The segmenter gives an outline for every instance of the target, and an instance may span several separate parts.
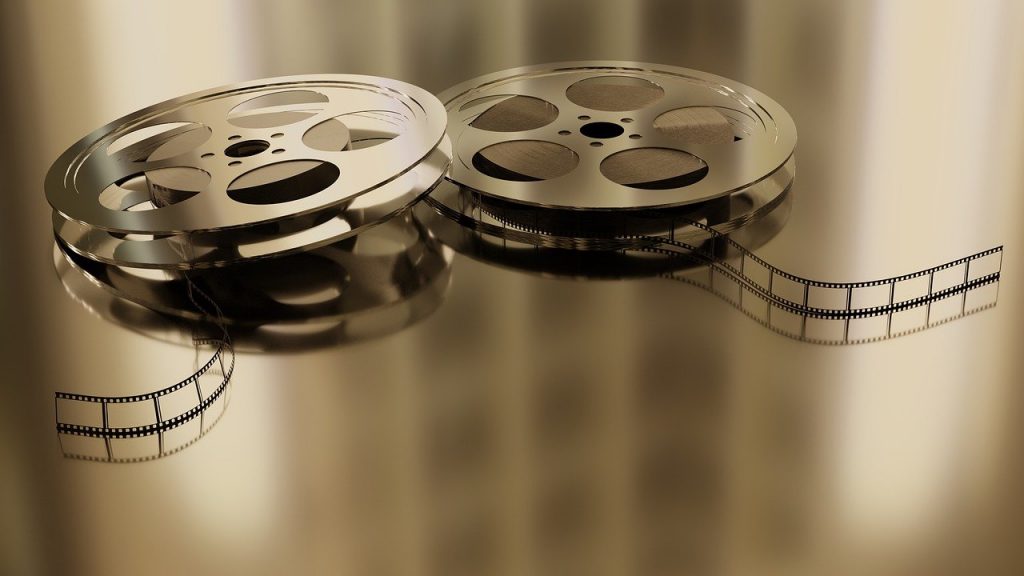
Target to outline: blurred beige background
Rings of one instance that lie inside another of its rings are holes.
[[[1021,418],[1024,204],[1024,6],[1013,0],[736,1],[672,2],[554,0],[303,2],[12,0],[0,6],[4,189],[0,246],[4,381],[0,420],[0,574],[342,573],[347,574],[1022,574]],[[773,334],[705,292],[657,279],[584,282],[528,275],[457,256],[446,301],[432,317],[392,336],[299,354],[239,355],[230,408],[204,439],[174,456],[144,464],[112,465],[63,460],[53,429],[53,391],[110,393],[153,388],[188,372],[194,351],[143,336],[91,314],[66,293],[53,270],[49,209],[42,195],[42,175],[60,152],[97,126],[152,103],[215,85],[284,74],[359,73],[396,77],[436,91],[480,74],[526,64],[585,59],[650,61],[696,68],[736,79],[767,93],[791,112],[801,134],[790,224],[759,253],[782,268],[807,277],[846,280],[887,277],[1006,245],[998,307],[922,333],[886,342],[842,348],[801,344]]]

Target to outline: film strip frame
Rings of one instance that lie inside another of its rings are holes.
[[[188,297],[196,308],[216,319],[218,332],[215,336],[193,335],[197,353],[202,346],[215,346],[214,354],[186,378],[170,386],[149,393],[121,396],[102,396],[61,392],[55,392],[55,410],[56,428],[63,455],[67,458],[103,462],[126,463],[154,460],[178,452],[202,438],[222,417],[229,401],[231,380],[235,364],[234,349],[218,305],[189,280]],[[187,430],[183,427],[198,420],[198,430]],[[213,381],[204,390],[203,383],[208,380]],[[183,437],[167,438],[169,434]],[[207,304],[201,305],[197,296]],[[209,419],[206,414],[216,412]]]

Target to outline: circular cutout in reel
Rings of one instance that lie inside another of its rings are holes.
[[[412,203],[439,181],[451,155],[443,141],[447,114],[435,96],[415,86],[390,79],[350,75],[322,75],[267,79],[205,91],[157,104],[102,127],[72,146],[52,166],[46,180],[46,195],[54,210],[55,233],[72,249],[91,259],[134,266],[187,269],[223,265],[255,256],[261,257],[332,242],[377,223]]]
[[[530,229],[539,220],[554,234],[571,228],[585,235],[608,233],[587,229],[593,220],[616,220],[623,212],[694,208],[742,196],[755,199],[746,210],[731,213],[712,224],[726,231],[744,225],[783,195],[793,180],[796,133],[793,121],[781,106],[756,90],[724,78],[685,68],[628,62],[570,62],[518,68],[483,76],[453,87],[439,95],[449,114],[448,131],[453,147],[453,161],[448,180],[479,193],[483,206],[509,225]]]

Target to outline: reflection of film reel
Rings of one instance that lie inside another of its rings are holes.
[[[806,341],[841,344],[876,340],[913,332],[993,305],[1001,266],[1001,247],[914,273],[877,281],[838,283],[809,280],[784,272],[754,255],[749,249],[767,239],[762,233],[744,247],[734,232],[766,218],[786,202],[796,166],[792,154],[797,136],[791,118],[778,104],[756,91],[732,81],[691,70],[646,64],[611,62],[585,62],[537,66],[496,73],[460,84],[440,95],[448,111],[454,159],[448,178],[455,185],[439,187],[426,201],[435,211],[473,233],[447,232],[446,237],[463,252],[522,268],[564,275],[564,262],[586,263],[583,275],[614,276],[646,271],[704,287],[777,332]],[[600,251],[600,257],[579,257],[580,250]],[[923,316],[906,322],[909,311]]]
[[[422,320],[440,306],[450,278],[451,250],[443,246],[409,213],[402,214],[351,238],[299,254],[238,264],[226,269],[207,269],[189,272],[187,278],[180,272],[136,269],[91,261],[63,247],[59,241],[55,249],[55,268],[68,291],[97,314],[117,324],[165,339],[188,331],[166,331],[168,323],[224,324],[230,329],[234,346],[239,350],[278,351],[301,350],[389,334]],[[194,285],[221,304],[219,318],[191,306],[187,290]],[[159,313],[146,315],[143,309]]]
[[[789,114],[770,98],[736,82],[701,72],[668,66],[615,62],[576,62],[515,69],[484,76],[453,87],[440,95],[449,113],[449,129],[454,159],[448,179],[479,192],[486,211],[523,229],[571,231],[575,237],[623,237],[655,229],[663,217],[687,215],[728,233],[770,210],[791,184],[795,170],[793,154],[797,134]]]
[[[668,226],[669,234],[604,239],[583,239],[555,236],[517,229],[494,219],[479,208],[473,192],[451,186],[440,186],[419,210],[423,213],[435,212],[430,226],[448,243],[463,253],[509,267],[558,276],[599,277],[664,276],[707,289],[769,328],[792,338],[823,344],[846,344],[878,340],[908,334],[991,307],[996,301],[1001,266],[1002,246],[934,267],[891,278],[860,282],[826,282],[802,278],[772,266],[732,238],[738,234],[749,247],[768,240],[781,225],[770,217],[728,237],[699,222],[682,219]],[[591,250],[573,249],[586,240]],[[678,240],[670,232],[679,231]]]

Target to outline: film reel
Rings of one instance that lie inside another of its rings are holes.
[[[447,178],[452,184],[438,187],[426,200],[433,211],[464,228],[463,232],[438,224],[453,247],[472,255],[518,268],[555,275],[598,276],[662,275],[707,289],[771,329],[794,339],[825,344],[846,344],[875,341],[913,332],[990,307],[996,302],[1002,246],[931,268],[887,279],[862,282],[828,282],[801,278],[771,265],[750,251],[780,229],[781,223],[737,242],[737,231],[766,218],[791,199],[789,193],[794,177],[796,132],[789,114],[770,98],[744,85],[697,71],[657,65],[622,62],[573,62],[514,69],[477,78],[449,89],[440,96],[448,111],[454,159]],[[924,317],[906,322],[906,312],[921,309]],[[581,255],[579,251],[598,251],[599,256]],[[951,310],[933,315],[933,306]]]
[[[234,366],[234,346],[226,328],[230,323],[250,336],[283,323],[319,322],[328,326],[319,332],[304,332],[299,346],[357,335],[352,317],[375,309],[401,310],[388,327],[418,320],[438,305],[451,256],[410,220],[407,209],[441,180],[451,160],[443,106],[429,92],[397,80],[355,75],[322,75],[268,79],[218,88],[163,102],[112,122],[80,140],[53,163],[45,183],[56,239],[55,264],[67,288],[98,285],[124,301],[192,323],[193,346],[217,345],[211,357],[182,382],[153,392],[115,397],[57,392],[57,429],[64,448],[72,439],[100,438],[106,451],[66,449],[65,455],[110,461],[131,461],[163,456],[176,450],[165,445],[164,434],[200,418],[198,437],[208,430],[202,416],[225,396]],[[128,426],[111,423],[110,408],[151,404],[156,421]],[[128,456],[117,455],[110,442],[157,437],[157,448]],[[187,389],[198,402],[171,415],[165,401]],[[312,285],[322,289],[300,302],[295,294]],[[400,239],[397,249],[384,249],[389,232]],[[218,385],[201,385],[212,374],[220,374]],[[419,304],[406,310],[400,305],[413,299]]]
[[[357,234],[408,206],[437,182],[448,163],[448,151],[442,144],[446,122],[443,108],[434,96],[417,87],[395,80],[355,75],[324,75],[320,76],[275,78],[214,89],[164,102],[118,120],[90,134],[69,149],[53,165],[46,179],[47,198],[53,207],[55,233],[71,249],[94,260],[143,267],[186,269],[227,265],[234,262],[313,248]]]
[[[186,448],[204,436],[221,418],[229,401],[230,384],[235,364],[234,346],[221,318],[219,307],[200,288],[187,284],[187,298],[194,308],[216,320],[206,327],[192,326],[190,342],[197,349],[197,364],[201,347],[214,347],[213,354],[201,365],[195,366],[192,374],[177,383],[155,391],[125,396],[103,396],[62,392],[55,393],[55,410],[56,428],[62,452],[66,458],[119,463],[146,461],[165,457]],[[58,257],[55,263],[60,273],[63,259]]]
[[[62,218],[55,212],[53,219],[57,234],[69,249],[101,262],[134,267],[163,268],[185,265],[197,268],[208,268],[227,264],[287,255],[309,250],[354,236],[380,222],[385,221],[408,207],[438,183],[450,160],[450,146],[445,140],[421,164],[377,190],[348,202],[343,208],[328,209],[311,216],[286,222],[266,224],[231,233],[192,233],[187,236],[152,236],[126,235],[98,229]]]
[[[573,237],[621,237],[658,230],[660,217],[686,215],[728,233],[772,211],[791,184],[795,171],[796,129],[790,116],[772,99],[742,84],[694,70],[651,64],[597,61],[560,63],[513,69],[469,80],[440,94],[448,113],[454,160],[448,179],[480,193],[481,208],[499,219],[528,230],[574,231]]]

